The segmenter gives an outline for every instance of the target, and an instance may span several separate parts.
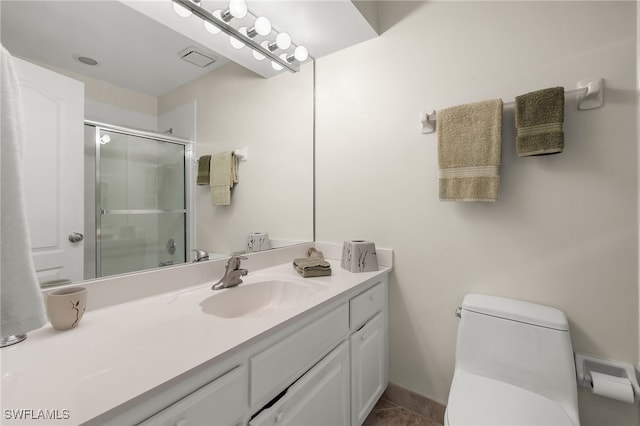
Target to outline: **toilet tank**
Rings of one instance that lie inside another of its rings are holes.
[[[567,318],[563,312],[557,309],[541,305],[505,298],[484,295],[470,294],[465,297],[462,304],[461,315],[457,337],[456,356],[456,370],[461,369],[471,373],[491,378],[527,389],[561,403],[572,416],[577,409],[577,386],[573,353]]]

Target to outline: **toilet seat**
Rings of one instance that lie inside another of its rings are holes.
[[[531,391],[504,382],[458,370],[454,375],[445,415],[445,425],[505,426],[528,425],[532,426],[553,425],[574,425],[562,406],[556,402]]]

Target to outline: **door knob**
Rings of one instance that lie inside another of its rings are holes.
[[[82,233],[74,232],[73,232],[68,235],[68,240],[73,243],[76,243],[81,241],[84,239],[84,235]]]

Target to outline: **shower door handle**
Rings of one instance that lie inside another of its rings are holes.
[[[84,239],[84,235],[82,233],[74,232],[73,232],[68,235],[68,240],[72,243],[77,243],[83,240]]]

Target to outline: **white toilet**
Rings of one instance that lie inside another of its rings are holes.
[[[455,371],[445,413],[445,425],[455,426],[466,425],[506,425],[510,426],[529,425],[579,425],[576,374],[567,318],[562,311],[554,308],[516,300],[475,294],[468,294],[463,300],[457,337]]]

